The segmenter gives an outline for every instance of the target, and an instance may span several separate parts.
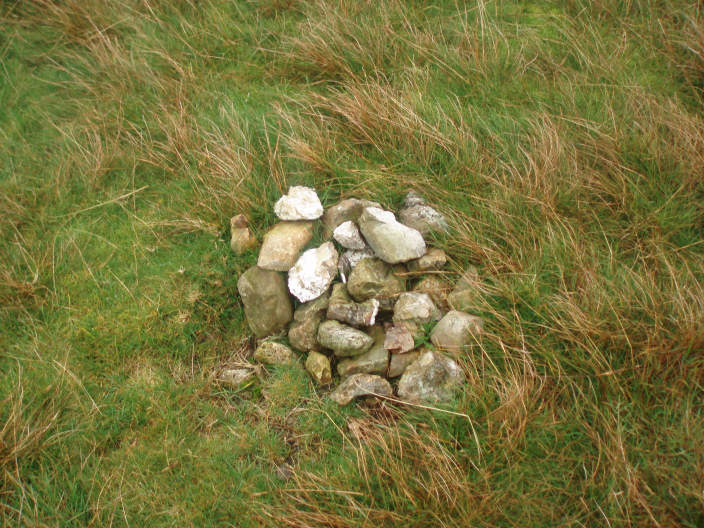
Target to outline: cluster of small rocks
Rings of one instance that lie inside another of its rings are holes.
[[[345,199],[325,211],[314,189],[295,185],[275,203],[274,211],[280,221],[264,235],[257,263],[239,277],[238,288],[249,326],[260,343],[254,353],[254,360],[264,364],[280,364],[298,360],[292,348],[307,355],[304,366],[318,385],[333,385],[333,366],[342,380],[329,396],[342,406],[361,396],[393,396],[394,390],[389,380],[400,377],[395,387],[398,397],[408,401],[432,403],[450,399],[464,381],[464,375],[454,359],[446,354],[455,356],[482,331],[482,319],[465,312],[472,306],[477,284],[476,272],[470,269],[452,290],[436,275],[448,261],[443,250],[428,247],[424,236],[447,230],[446,219],[415,192],[409,192],[398,215],[383,209],[380,204],[355,198]],[[237,254],[252,248],[258,244],[241,214],[231,220],[232,248]],[[305,250],[312,239],[316,221],[321,221],[324,244]],[[271,339],[288,337],[289,346]],[[428,337],[425,331],[432,326],[432,331]]]

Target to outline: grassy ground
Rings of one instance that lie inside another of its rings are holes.
[[[704,8],[693,0],[407,2],[342,0],[178,0],[6,0],[0,4],[0,519],[3,526],[409,526],[704,526]],[[336,408],[298,366],[271,370],[241,392],[223,389],[211,380],[221,366],[247,361],[250,345],[235,281],[256,256],[233,257],[228,246],[228,218],[241,211],[251,218],[259,236],[273,223],[272,203],[289,184],[315,185],[327,205],[352,194],[397,207],[406,188],[417,188],[452,219],[452,234],[436,243],[451,254],[453,274],[471,262],[484,278],[476,312],[486,319],[487,334],[462,360],[471,383],[450,409],[466,417],[376,404]]]

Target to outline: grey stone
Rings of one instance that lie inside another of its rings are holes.
[[[408,270],[412,272],[424,272],[441,270],[445,265],[447,261],[447,256],[443,250],[436,248],[430,248],[425,255],[416,260],[409,261],[407,264]]]
[[[422,279],[412,290],[415,292],[425,293],[429,295],[436,306],[443,312],[447,312],[449,309],[447,298],[451,288],[450,284],[446,281],[436,276],[431,276]]]
[[[371,299],[362,303],[357,303],[352,300],[348,294],[345,284],[339,283],[333,285],[333,291],[329,301],[327,312],[327,319],[336,320],[356,327],[369,326],[374,325],[379,309],[379,302],[375,299]]]
[[[246,381],[250,379],[254,375],[254,371],[250,369],[225,369],[218,374],[217,381],[223,385],[232,388],[238,388]]]
[[[374,339],[374,343],[368,351],[358,356],[340,361],[337,366],[337,370],[340,376],[345,377],[350,375],[359,373],[382,374],[386,372],[389,362],[389,353],[384,347],[385,333],[379,326],[370,328],[369,335]]]
[[[288,271],[296,262],[301,251],[313,237],[312,222],[280,222],[274,226],[265,234],[258,258],[258,266],[263,269],[277,271]]]
[[[231,240],[230,242],[231,248],[235,254],[239,255],[250,249],[252,249],[257,246],[258,242],[250,230],[246,218],[241,213],[232,218],[230,222],[231,236]]]
[[[260,363],[271,365],[277,365],[290,363],[296,360],[296,357],[292,350],[287,346],[283,344],[270,341],[264,341],[258,346],[253,355],[254,360]]]
[[[392,396],[392,388],[388,381],[377,375],[360,373],[352,375],[341,382],[339,386],[329,395],[331,399],[340,405],[347,405],[354,399],[363,396],[373,395],[388,396]]]
[[[253,333],[259,338],[274,334],[284,329],[293,316],[293,308],[283,275],[277,272],[265,270],[256,267],[252,267],[242,274],[238,281],[238,291],[243,302],[246,318]]]
[[[333,237],[339,244],[345,248],[353,250],[362,250],[368,247],[362,236],[356,224],[352,221],[346,221],[339,225],[333,232]]]
[[[377,203],[366,200],[362,200],[355,198],[350,198],[340,202],[326,210],[322,218],[323,226],[323,233],[326,239],[332,236],[335,229],[341,224],[347,221],[357,221],[362,212],[365,207],[382,207]]]
[[[365,333],[359,330],[335,321],[326,321],[321,323],[318,329],[318,341],[321,346],[333,350],[334,354],[339,357],[345,357],[358,355],[368,351],[375,341]]]
[[[316,248],[309,249],[303,253],[288,273],[288,284],[289,290],[300,302],[306,302],[321,296],[328,288],[337,274],[337,265],[339,256],[334,246],[330,241]]]
[[[384,348],[395,354],[402,354],[410,351],[415,348],[413,333],[408,325],[404,324],[398,324],[387,329],[384,344]]]
[[[319,385],[327,385],[332,383],[332,372],[329,358],[319,352],[312,350],[309,353],[305,363],[306,370],[310,373],[314,380]]]
[[[391,264],[404,262],[419,258],[425,254],[426,246],[423,237],[420,232],[397,221],[392,213],[375,207],[366,207],[359,219],[360,230],[365,239],[376,255],[382,260]]]
[[[414,362],[420,357],[422,351],[412,351],[407,353],[397,354],[391,354],[388,370],[388,377],[391,378],[397,377],[403,374],[407,367]]]
[[[424,236],[437,232],[444,232],[448,230],[448,225],[444,216],[436,210],[427,205],[416,205],[411,207],[405,208],[399,211],[399,219],[401,223],[418,231]]]
[[[393,267],[375,258],[368,258],[360,261],[353,269],[348,279],[347,289],[352,298],[359,303],[376,298],[380,303],[381,309],[386,310],[392,309],[398,295],[405,290],[405,280],[397,275],[405,270],[401,267]]]
[[[360,261],[366,258],[374,258],[374,253],[369,249],[365,249],[363,250],[346,250],[340,257],[338,264],[338,269],[342,282],[346,283],[352,270]]]
[[[323,207],[314,189],[302,186],[294,186],[289,188],[288,194],[281,197],[276,203],[274,207],[274,212],[280,219],[289,221],[306,220],[314,220],[320,218],[323,214]]]
[[[431,342],[437,347],[452,352],[459,352],[463,347],[472,343],[475,337],[481,334],[483,327],[483,322],[481,318],[459,311],[452,310],[445,315],[438,323],[433,330],[431,334]]]
[[[397,324],[404,322],[414,323],[420,325],[426,324],[432,321],[440,320],[442,314],[438,308],[437,308],[428,294],[416,292],[405,292],[399,296],[394,308],[393,322]]]
[[[456,362],[436,352],[426,351],[414,362],[406,368],[399,382],[398,393],[400,398],[413,402],[437,403],[450,400],[461,386],[465,379],[464,375]]]
[[[308,351],[317,347],[317,335],[318,327],[324,316],[328,305],[328,295],[324,294],[316,299],[300,305],[294,312],[294,320],[289,329],[288,337],[291,344],[295,349],[302,351]]]

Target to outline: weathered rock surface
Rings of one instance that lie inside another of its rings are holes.
[[[384,344],[384,348],[388,350],[393,354],[402,354],[413,350],[415,346],[413,334],[410,327],[404,324],[398,324],[387,329]]]
[[[294,186],[289,188],[288,194],[281,197],[276,203],[274,207],[274,212],[280,219],[289,221],[306,220],[314,220],[323,216],[323,208],[315,190],[311,188],[302,186]]]
[[[244,215],[240,214],[235,216],[230,220],[231,236],[231,240],[230,242],[231,248],[235,254],[239,255],[250,249],[252,249],[257,246],[258,242],[248,227],[248,223]]]
[[[392,392],[391,386],[387,380],[377,375],[361,373],[352,375],[344,380],[340,384],[330,395],[331,399],[340,405],[346,405],[358,397],[370,395],[391,396]]]
[[[443,312],[449,311],[449,306],[447,302],[448,295],[452,288],[448,282],[435,276],[431,276],[423,279],[413,288],[414,292],[426,293],[430,296],[434,304]]]
[[[353,221],[347,221],[339,225],[333,232],[333,238],[341,245],[345,248],[353,250],[362,250],[367,248],[367,244],[362,237],[358,227]]]
[[[425,200],[415,192],[411,191],[407,195],[404,201],[402,208],[399,212],[399,218],[400,222],[421,232],[424,236],[434,232],[442,232],[447,230],[448,226],[445,217],[436,210],[426,204]]]
[[[459,352],[461,348],[472,343],[475,337],[481,333],[483,326],[483,322],[481,318],[462,312],[453,310],[449,312],[440,320],[431,333],[431,341],[436,347],[453,352]]]
[[[232,388],[238,388],[243,383],[253,377],[254,371],[250,369],[225,369],[220,372],[216,380],[223,385]]]
[[[381,208],[380,204],[366,200],[362,200],[355,198],[351,198],[342,201],[326,210],[322,218],[324,235],[327,239],[332,236],[335,229],[341,224],[347,221],[357,221],[362,212],[365,207],[376,207]]]
[[[407,367],[399,382],[398,389],[399,397],[412,402],[423,402],[432,403],[450,400],[465,380],[464,375],[456,362],[436,352],[426,350],[419,359]]]
[[[421,356],[421,351],[413,351],[401,354],[391,354],[388,369],[388,377],[391,378],[401,376],[409,365],[416,361]]]
[[[389,353],[384,347],[385,334],[382,328],[377,326],[370,329],[369,334],[374,340],[374,343],[368,351],[358,356],[340,361],[337,366],[337,370],[340,376],[344,377],[358,373],[383,374],[386,372],[389,362]]]
[[[407,264],[408,270],[412,272],[424,272],[441,270],[445,265],[447,261],[447,256],[443,250],[436,248],[430,248],[425,255],[416,260],[409,261]]]
[[[316,351],[312,350],[309,353],[305,363],[306,370],[310,373],[314,380],[319,385],[327,385],[332,383],[332,373],[330,361],[326,356]]]
[[[246,317],[252,332],[259,338],[274,334],[284,329],[293,316],[293,308],[283,275],[277,272],[265,270],[256,267],[252,267],[242,274],[238,281],[238,290],[243,303]]]
[[[376,298],[380,303],[381,309],[388,310],[392,309],[398,295],[405,290],[405,280],[394,272],[402,272],[403,268],[394,268],[376,258],[368,258],[360,261],[353,269],[348,279],[347,288],[348,292],[355,301],[360,302]]]
[[[338,269],[342,282],[346,283],[352,270],[360,261],[366,258],[374,258],[374,253],[369,249],[365,249],[363,250],[346,250],[340,257],[338,264]]]
[[[366,207],[358,220],[360,230],[365,239],[374,252],[381,260],[392,264],[404,262],[419,258],[425,254],[426,246],[423,237],[420,232],[397,221],[392,213],[375,207]]]
[[[273,226],[265,235],[258,259],[258,266],[263,269],[277,271],[288,271],[296,262],[301,251],[312,238],[313,233],[312,222],[281,222]]]
[[[420,325],[439,320],[442,315],[440,311],[435,305],[428,294],[416,292],[405,292],[399,296],[394,308],[393,322],[396,324],[406,322],[414,323]]]
[[[300,302],[306,302],[321,296],[328,288],[337,274],[337,265],[339,256],[334,246],[330,241],[316,248],[309,249],[303,253],[288,273],[288,284],[289,290]]]
[[[318,341],[321,346],[333,350],[334,354],[339,357],[345,357],[359,355],[370,349],[374,342],[373,338],[359,330],[335,321],[326,321],[320,324],[318,331]]]
[[[379,310],[379,302],[375,299],[371,299],[362,303],[357,303],[352,300],[347,291],[345,284],[339,283],[333,285],[333,291],[329,303],[327,311],[327,319],[336,320],[356,327],[371,326],[375,324],[376,317]]]
[[[288,335],[289,341],[294,348],[301,351],[308,351],[314,349],[318,346],[317,339],[317,334],[318,328],[324,316],[328,306],[328,295],[324,294],[316,299],[300,305],[294,312],[294,321],[290,326]]]
[[[292,350],[287,346],[283,344],[269,341],[265,341],[258,346],[253,355],[254,360],[260,363],[271,365],[277,365],[290,363],[296,360],[296,356]]]

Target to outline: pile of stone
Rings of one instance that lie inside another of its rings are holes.
[[[401,377],[396,385],[397,397],[410,401],[431,403],[450,399],[464,381],[464,375],[453,358],[482,331],[482,319],[463,311],[471,307],[477,284],[476,273],[470,270],[450,293],[446,283],[436,277],[448,260],[442,250],[428,247],[424,236],[447,230],[446,218],[413,191],[408,194],[398,215],[384,209],[377,203],[354,198],[347,199],[325,210],[313,188],[295,186],[275,203],[274,211],[280,221],[265,234],[256,265],[239,276],[238,287],[249,326],[260,343],[254,353],[254,360],[266,364],[279,364],[299,360],[293,349],[307,355],[304,366],[318,385],[329,386],[334,382],[333,367],[341,380],[329,396],[341,406],[360,396],[391,396],[395,393],[389,379]],[[240,214],[231,220],[232,248],[237,253],[256,247],[257,242]],[[305,250],[313,238],[316,221],[322,222],[323,244]],[[289,345],[275,342],[287,338]]]

